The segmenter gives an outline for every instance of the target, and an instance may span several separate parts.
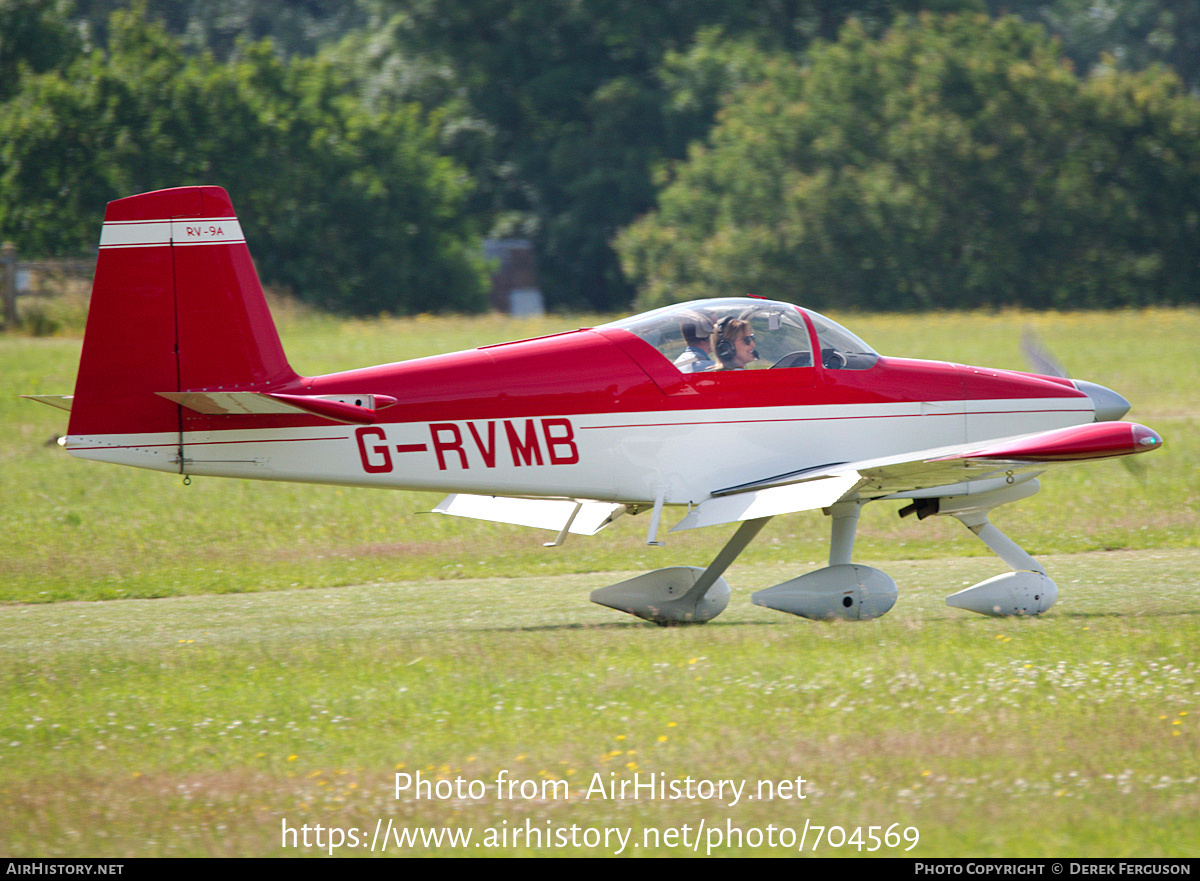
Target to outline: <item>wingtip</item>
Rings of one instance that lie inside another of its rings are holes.
[[[1153,430],[1143,425],[1133,423],[1131,432],[1133,441],[1140,449],[1136,450],[1138,452],[1144,452],[1162,446],[1164,442],[1161,436]]]

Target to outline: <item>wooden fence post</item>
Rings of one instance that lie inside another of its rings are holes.
[[[6,242],[0,248],[0,296],[3,300],[3,307],[4,325],[10,327],[15,326],[18,321],[16,305],[17,293],[17,281],[16,248],[12,242]]]

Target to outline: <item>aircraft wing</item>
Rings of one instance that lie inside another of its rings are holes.
[[[895,456],[854,462],[832,463],[713,491],[710,498],[696,506],[672,531],[677,531],[827,507],[844,500],[882,498],[939,489],[938,495],[964,495],[989,489],[985,482],[1007,480],[1014,475],[1041,473],[1051,466],[1141,453],[1158,447],[1163,440],[1150,429],[1132,422],[1100,422],[975,444],[965,444],[929,449]]]

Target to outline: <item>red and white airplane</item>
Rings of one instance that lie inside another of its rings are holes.
[[[285,357],[229,196],[218,187],[188,187],[141,194],[108,205],[76,388],[73,397],[37,396],[71,410],[65,446],[74,456],[174,473],[446,492],[440,513],[551,529],[559,545],[569,533],[592,535],[620,516],[649,511],[647,543],[657,543],[664,509],[687,508],[674,530],[737,523],[736,532],[709,566],[664,568],[592,592],[592,601],[663,624],[707,621],[724,610],[731,592],[722,574],[772,516],[821,508],[833,524],[828,566],[753,594],[753,603],[811,618],[870,619],[887,613],[898,597],[895,582],[880,570],[851,561],[861,505],[880,499],[909,500],[900,513],[958,518],[1014,570],[953,594],[948,605],[993,615],[1038,614],[1054,604],[1058,591],[1041,565],[988,522],[991,509],[1036,493],[1039,475],[1054,465],[1147,452],[1163,443],[1155,431],[1119,420],[1130,406],[1120,395],[1091,382],[879,355],[851,333],[818,313],[781,302],[748,298],[713,299],[672,306],[590,329],[314,377],[297,376]],[[687,352],[684,332],[703,338]]]

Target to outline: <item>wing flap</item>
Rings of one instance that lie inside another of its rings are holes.
[[[456,516],[550,530],[581,535],[594,535],[611,522],[625,506],[621,504],[586,500],[562,499],[536,499],[464,494],[454,494],[447,497],[434,508],[435,512]]]
[[[696,506],[685,518],[672,528],[671,532],[827,507],[851,493],[862,482],[858,471],[851,470],[798,483],[714,497]]]

